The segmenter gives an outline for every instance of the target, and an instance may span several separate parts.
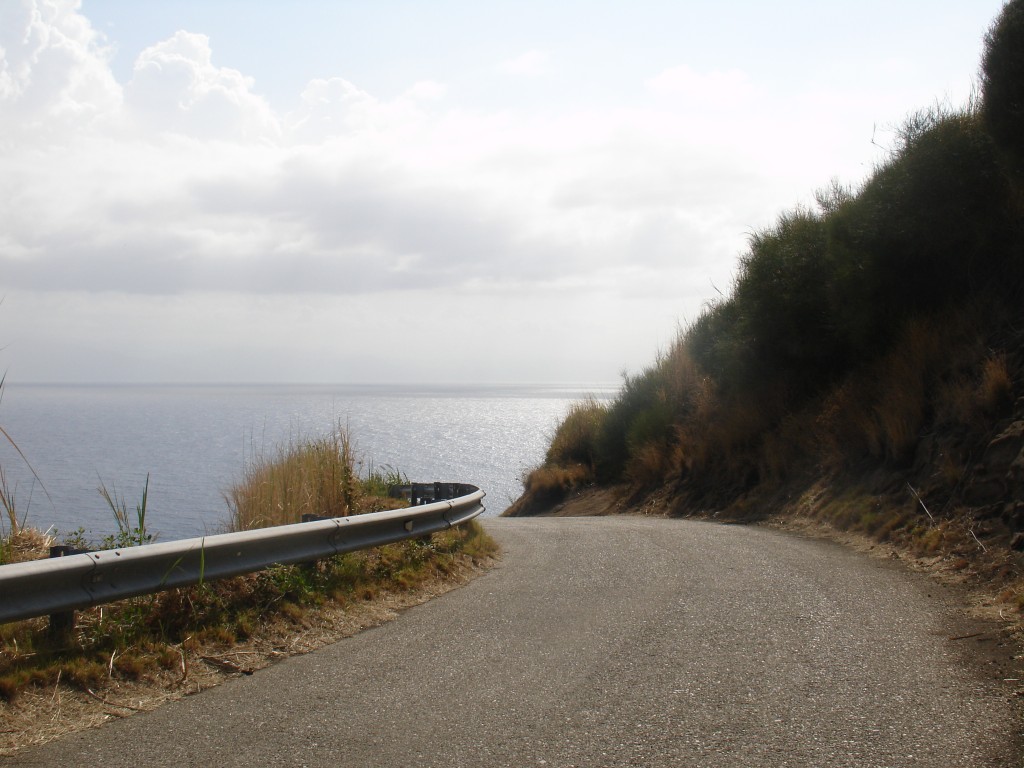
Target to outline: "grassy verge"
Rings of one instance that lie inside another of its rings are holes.
[[[182,694],[211,683],[196,670],[213,665],[222,672],[244,672],[289,651],[317,644],[310,635],[330,640],[346,632],[331,627],[370,622],[376,604],[403,605],[462,581],[496,554],[496,546],[476,522],[425,537],[334,557],[309,566],[278,566],[253,574],[137,598],[79,612],[74,630],[58,637],[50,633],[45,619],[0,625],[0,733],[19,733],[19,744],[32,742],[33,736],[15,724],[48,700],[84,696],[100,705],[124,690],[149,689],[148,700],[154,700],[153,689]],[[398,473],[373,471],[362,477],[347,433],[340,428],[327,437],[292,443],[273,457],[254,461],[242,481],[227,494],[235,530],[297,521],[302,514],[353,515],[395,506],[386,493],[387,482]],[[2,540],[10,560],[46,555],[38,548],[50,543],[20,521]],[[134,521],[125,516],[133,543],[145,542],[144,500]],[[126,506],[115,494],[108,494],[113,510],[124,513]]]

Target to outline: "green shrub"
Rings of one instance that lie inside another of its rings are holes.
[[[983,101],[982,111],[986,128],[1001,148],[1010,156],[1017,167],[1018,173],[1024,172],[1024,0],[1011,0],[1004,7],[996,21],[986,35],[981,74]]]
[[[812,389],[836,364],[839,348],[828,300],[828,287],[832,281],[827,250],[827,231],[822,217],[799,208],[780,217],[775,227],[756,233],[750,238],[750,250],[741,260],[733,298],[739,309],[738,318],[734,332],[744,343],[732,347],[750,356],[749,362],[740,368],[756,370],[758,379],[763,381],[765,375],[785,376],[792,386]],[[754,382],[739,382],[748,390]]]
[[[1002,280],[1014,234],[1006,202],[1008,197],[995,146],[974,111],[953,112],[937,109],[915,114],[905,124],[891,158],[868,180],[857,196],[843,205],[828,219],[829,248],[833,275],[830,301],[837,331],[855,355],[884,351],[906,317],[940,308]]]
[[[593,469],[598,461],[598,444],[601,431],[607,412],[607,406],[590,398],[571,404],[567,414],[557,428],[546,454],[545,463],[556,466],[583,465]]]

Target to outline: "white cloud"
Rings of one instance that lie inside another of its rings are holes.
[[[444,84],[431,80],[424,80],[416,83],[409,89],[405,92],[404,96],[410,99],[418,101],[434,101],[443,98],[446,94],[448,89]]]
[[[37,142],[58,137],[74,130],[80,130],[119,106],[121,92],[109,69],[109,53],[102,45],[102,40],[84,17],[75,12],[77,3],[56,0],[8,0],[0,9],[0,147],[29,136]]]
[[[25,357],[38,348],[36,378],[56,378],[68,349],[90,350],[75,360],[112,359],[157,378],[278,379],[285,360],[294,379],[351,377],[340,364],[318,375],[312,369],[329,359],[363,359],[385,378],[392,374],[381,348],[445,341],[487,351],[489,369],[500,379],[524,368],[553,374],[600,358],[610,373],[644,364],[678,317],[692,315],[716,285],[725,288],[746,235],[834,175],[856,181],[834,158],[841,143],[846,158],[870,153],[870,118],[865,116],[863,140],[850,131],[851,117],[879,96],[865,83],[852,101],[820,84],[781,96],[738,69],[674,67],[644,81],[638,73],[629,82],[629,98],[557,103],[538,110],[506,99],[510,75],[535,76],[550,71],[549,54],[535,49],[448,86],[425,68],[386,95],[344,77],[311,78],[284,113],[275,111],[243,71],[221,66],[207,36],[183,30],[142,50],[124,86],[113,77],[109,50],[73,2],[13,0],[0,5],[0,296],[0,342]],[[488,90],[489,101],[458,101],[474,87]],[[532,79],[520,84],[532,97],[544,90]],[[296,320],[298,309],[309,309],[316,323]]]
[[[549,58],[547,53],[537,50],[529,50],[514,58],[503,61],[500,66],[501,71],[510,74],[534,77],[546,74],[548,70]]]
[[[142,51],[121,103],[105,107],[120,132],[84,131],[40,154],[11,152],[2,157],[0,225],[7,234],[0,256],[5,285],[31,290],[121,291],[146,295],[173,295],[207,290],[262,294],[354,294],[370,291],[591,280],[598,284],[626,259],[634,266],[664,264],[680,252],[700,261],[715,243],[701,221],[719,221],[722,198],[694,191],[690,150],[679,144],[669,115],[631,112],[533,117],[508,111],[499,115],[435,108],[445,89],[434,81],[421,81],[392,101],[382,101],[343,78],[317,79],[306,85],[297,110],[278,118],[239,71],[217,67],[206,36],[180,32]]]
[[[754,87],[746,73],[735,69],[721,71],[699,72],[686,65],[680,65],[663,71],[646,82],[646,87],[653,93],[661,97],[682,99],[702,108],[710,106],[742,105],[754,96]]]
[[[265,100],[252,91],[253,81],[234,69],[214,66],[208,37],[179,30],[172,38],[145,49],[136,60],[132,79],[125,88],[126,102],[146,129],[158,132],[174,132],[200,138],[239,141],[275,140],[280,132],[277,121]]]

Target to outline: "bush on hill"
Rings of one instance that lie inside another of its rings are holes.
[[[1024,534],[1024,513],[1012,499],[986,498],[987,513],[967,504],[987,446],[1015,418],[1024,426],[1024,403],[1014,412],[1014,398],[1024,395],[1024,111],[1024,0],[1010,1],[986,37],[982,97],[959,109],[939,106],[907,117],[889,154],[856,191],[835,182],[816,194],[817,209],[798,208],[781,214],[774,226],[752,234],[729,296],[708,305],[651,366],[626,378],[616,400],[580,431],[577,411],[559,428],[541,471],[550,475],[571,464],[575,472],[545,486],[547,506],[587,484],[623,484],[634,491],[667,494],[678,514],[709,508],[746,510],[750,494],[764,495],[810,477],[878,476],[883,487],[925,489],[945,518],[990,515],[992,535]],[[913,500],[890,520],[870,518],[870,532],[917,531],[926,511]],[[525,502],[512,511],[541,508]]]
[[[986,36],[982,65],[981,79],[984,98],[983,115],[987,131],[1009,156],[1020,174],[1024,169],[1024,1],[1012,0],[1006,4],[999,17]]]

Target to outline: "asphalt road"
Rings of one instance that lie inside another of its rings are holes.
[[[988,627],[965,625],[954,598],[925,579],[832,546],[758,529],[635,517],[488,520],[486,525],[506,549],[502,564],[471,584],[408,612],[394,622],[160,709],[18,754],[5,765],[184,766],[701,766],[857,766],[1018,766],[1021,724],[1009,685],[995,678],[978,657],[979,640],[952,638]]]

